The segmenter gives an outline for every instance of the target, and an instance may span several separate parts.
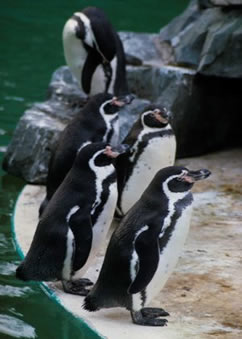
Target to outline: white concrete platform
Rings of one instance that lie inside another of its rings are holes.
[[[214,338],[229,339],[242,338],[241,289],[242,284],[241,265],[242,205],[242,150],[233,150],[196,158],[183,159],[178,162],[192,169],[207,168],[211,170],[213,174],[210,178],[194,187],[195,205],[190,233],[183,254],[178,263],[177,268],[160,294],[150,305],[156,307],[162,307],[170,313],[167,327],[146,327],[133,324],[128,311],[117,308],[90,313],[82,309],[83,298],[64,293],[60,283],[47,283],[48,288],[54,293],[50,296],[57,299],[59,303],[75,316],[80,318],[103,337],[113,339],[151,339],[199,339]],[[16,204],[13,225],[17,246],[25,255],[29,247],[38,221],[38,207],[44,196],[44,187],[27,185],[20,195]],[[86,276],[95,282],[103,257],[103,253],[99,253],[95,267],[88,271]]]

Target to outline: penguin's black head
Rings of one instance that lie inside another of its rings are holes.
[[[169,123],[170,113],[166,108],[158,104],[151,104],[153,105],[149,105],[141,115],[141,121],[144,127],[146,126],[152,128],[164,128]]]
[[[96,155],[94,155],[94,163],[96,167],[108,166],[108,165],[112,164],[114,160],[120,153],[113,147],[107,144],[106,144],[105,148],[104,148],[96,153]]]
[[[106,99],[104,96],[104,99],[101,105],[99,110],[101,114],[110,115],[116,114],[121,108],[127,104],[130,104],[132,101],[134,97],[135,96],[129,95],[116,97],[109,94],[104,94],[106,95]]]
[[[84,168],[85,165],[90,168],[94,169],[96,167],[102,167],[112,165],[117,156],[127,151],[127,145],[121,145],[114,147],[109,145],[109,144],[102,142],[99,143],[92,143],[84,144],[79,150],[76,158],[75,163],[83,168]]]
[[[184,167],[176,166],[171,166],[162,169],[156,174],[155,178],[161,182],[163,191],[168,195],[174,193],[179,193],[189,191],[192,187],[195,181],[201,180],[206,178],[212,173],[206,169],[201,169],[196,171],[192,171]]]

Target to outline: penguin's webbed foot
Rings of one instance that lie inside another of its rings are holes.
[[[74,294],[75,295],[85,296],[91,291],[85,287],[90,286],[94,284],[88,279],[83,278],[81,279],[70,281],[62,281],[63,288],[66,293]]]
[[[168,321],[165,319],[157,318],[161,316],[165,316],[169,315],[167,312],[162,309],[156,308],[144,308],[139,311],[131,311],[131,316],[134,323],[139,325],[148,326],[166,326]]]
[[[159,317],[169,316],[170,314],[163,309],[162,308],[158,308],[146,307],[147,308],[142,308],[141,311],[142,315],[146,317],[154,318]]]
[[[93,284],[93,283],[90,279],[86,278],[79,278],[81,279],[73,280],[72,282],[74,285],[78,287],[79,286],[84,287],[88,286],[92,286]]]

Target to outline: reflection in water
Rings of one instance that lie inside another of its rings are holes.
[[[26,287],[16,287],[7,285],[1,286],[0,284],[0,296],[18,297],[19,297],[23,296],[27,294],[28,295],[34,291],[29,287],[25,286]]]
[[[16,267],[17,269],[17,264],[11,263],[9,262],[5,262],[7,263],[0,263],[0,275],[14,275],[15,273]]]
[[[36,337],[36,333],[34,328],[23,321],[15,317],[6,315],[4,314],[0,314],[0,331],[1,333],[9,335],[13,337],[20,338],[34,338]]]

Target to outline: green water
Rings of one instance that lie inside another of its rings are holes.
[[[66,20],[75,11],[90,5],[100,6],[106,11],[110,19],[117,30],[128,30],[140,32],[156,32],[184,9],[189,0],[172,0],[168,1],[154,0],[128,0],[91,1],[55,0],[49,1],[9,0],[1,1],[0,20],[0,129],[0,162],[1,162],[5,149],[10,140],[17,122],[23,112],[35,101],[43,101],[46,96],[46,89],[53,71],[58,67],[64,64],[61,36],[63,26]],[[11,234],[10,223],[14,205],[17,195],[25,183],[21,180],[8,175],[0,169],[0,311],[0,339],[13,337],[50,339],[91,338],[98,337],[93,333],[83,329],[81,324],[62,309],[44,293],[38,284],[25,284],[15,279],[14,274],[20,260],[15,249]]]

